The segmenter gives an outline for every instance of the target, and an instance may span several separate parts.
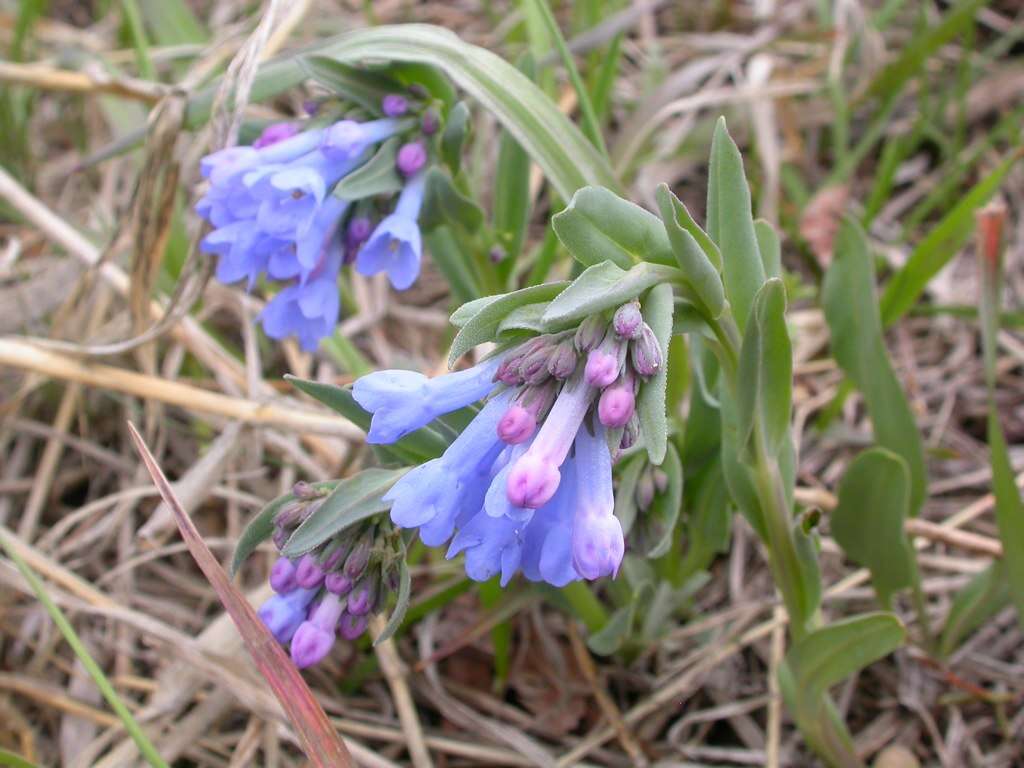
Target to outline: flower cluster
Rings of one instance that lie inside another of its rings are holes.
[[[392,443],[441,415],[485,400],[478,413],[442,456],[409,471],[383,498],[391,503],[391,520],[401,528],[418,528],[422,542],[433,547],[450,540],[448,558],[464,552],[466,573],[478,582],[499,574],[503,585],[520,569],[528,579],[563,586],[579,578],[594,579],[617,573],[624,553],[623,529],[613,512],[612,462],[619,449],[631,446],[640,435],[635,406],[638,390],[663,364],[662,352],[636,301],[621,306],[611,319],[595,314],[574,330],[538,336],[466,370],[430,379],[411,371],[378,371],[355,382],[352,393],[360,406],[373,414],[368,439],[370,443]]]
[[[291,657],[297,667],[304,668],[317,663],[327,655],[339,635],[349,640],[357,640],[366,629],[370,614],[380,610],[388,591],[396,588],[397,573],[392,566],[394,558],[386,556],[389,551],[378,525],[372,522],[346,529],[312,551],[294,559],[279,557],[272,567],[269,580],[275,594],[260,607],[258,615],[279,642],[290,645]],[[310,486],[300,482],[294,489],[295,500],[282,508],[275,517],[273,540],[280,550],[298,526],[318,508],[323,498]]]
[[[396,290],[408,289],[419,274],[422,249],[418,218],[424,194],[424,170],[429,158],[425,139],[410,135],[418,123],[406,116],[412,107],[406,98],[396,93],[383,98],[382,118],[361,123],[346,118],[320,127],[301,128],[297,123],[271,124],[251,146],[237,146],[217,151],[202,159],[201,172],[209,187],[195,209],[214,227],[201,242],[202,250],[218,257],[216,276],[224,284],[246,279],[250,290],[261,276],[284,283],[260,316],[265,333],[276,340],[295,335],[304,349],[315,350],[320,340],[334,331],[340,310],[337,281],[343,264],[354,263],[356,271],[368,275],[386,272]],[[391,213],[374,226],[372,202],[344,199],[332,193],[337,184],[373,156],[376,145],[396,135],[405,137],[396,157],[396,170],[406,181]],[[419,122],[423,134],[436,130],[436,119]]]

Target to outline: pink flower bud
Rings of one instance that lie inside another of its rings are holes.
[[[352,580],[347,576],[340,572],[331,572],[325,578],[325,588],[329,591],[340,596],[345,595],[351,591],[353,584]]]
[[[297,585],[304,588],[311,588],[320,586],[324,578],[324,572],[313,554],[306,554],[300,559],[297,567],[295,576]]]
[[[592,386],[600,388],[608,387],[619,375],[619,357],[599,348],[589,351],[584,374],[586,382]]]
[[[536,418],[525,408],[519,405],[512,405],[503,416],[499,422],[497,429],[497,433],[500,439],[511,445],[523,443],[533,435],[537,426]]]
[[[640,337],[630,343],[633,367],[638,374],[646,378],[653,376],[661,369],[663,362],[661,350],[652,330],[645,322],[642,326]]]
[[[346,611],[341,616],[339,620],[337,629],[342,636],[348,640],[353,641],[359,638],[365,631],[368,624],[368,615],[354,615]]]
[[[631,386],[615,385],[604,390],[601,395],[598,407],[598,415],[601,422],[604,426],[612,428],[622,427],[627,424],[634,412],[635,406],[635,398]]]
[[[427,151],[425,145],[421,142],[409,142],[402,146],[397,153],[396,162],[396,166],[399,172],[404,176],[408,178],[414,175],[424,167],[427,161]]]
[[[560,484],[560,471],[555,465],[527,451],[513,466],[509,472],[507,480],[507,493],[509,501],[515,506],[537,509],[541,507],[551,499]]]
[[[252,146],[257,149],[275,144],[286,139],[293,137],[299,133],[299,126],[293,123],[282,122],[271,124],[265,127],[259,137],[253,142]]]

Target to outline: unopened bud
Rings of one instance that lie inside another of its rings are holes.
[[[298,563],[295,576],[296,582],[300,587],[307,588],[311,588],[319,586],[324,581],[324,572],[317,561],[316,557],[310,553],[302,556]]]
[[[366,569],[369,562],[372,546],[372,539],[368,533],[359,539],[352,549],[345,561],[343,568],[343,573],[354,581],[360,577]]]
[[[547,344],[543,344],[535,349],[523,359],[520,365],[520,374],[527,385],[537,385],[542,383],[549,377],[548,362],[552,355],[554,348]]]
[[[378,579],[373,574],[365,576],[355,584],[348,596],[347,611],[353,615],[360,616],[368,614],[374,606],[378,590]]]
[[[296,587],[296,566],[290,559],[283,557],[279,557],[273,566],[270,572],[269,581],[271,588],[278,593],[285,593],[290,591]]]
[[[368,615],[354,615],[346,610],[341,616],[338,622],[337,628],[342,637],[348,640],[353,641],[359,638],[366,630],[368,623]]]
[[[489,258],[492,264],[498,264],[506,258],[507,254],[506,250],[499,245],[493,245],[489,251]]]
[[[632,416],[635,410],[635,398],[632,383],[628,383],[620,381],[620,382],[606,388],[602,393],[599,400],[598,409],[599,420],[606,427],[613,428],[624,427]]]
[[[407,98],[399,94],[386,94],[382,100],[382,112],[387,117],[399,117],[405,114],[408,110],[409,105]]]
[[[613,327],[616,333],[620,338],[629,340],[637,338],[641,333],[643,324],[643,320],[639,303],[635,301],[623,305],[617,310],[613,318]]]
[[[424,167],[427,161],[427,151],[426,146],[421,142],[415,141],[404,144],[399,150],[396,157],[396,168],[402,175],[408,178],[414,175]]]
[[[421,129],[423,133],[428,136],[435,134],[440,127],[440,118],[436,110],[432,108],[424,112],[421,123]]]
[[[634,370],[640,375],[646,378],[653,376],[661,369],[663,362],[661,349],[651,327],[644,322],[640,337],[631,342],[631,357]]]
[[[578,359],[574,339],[571,337],[567,337],[558,343],[548,360],[547,368],[549,373],[555,378],[561,380],[568,379],[576,369]]]
[[[336,571],[328,574],[325,578],[325,588],[329,591],[340,596],[348,594],[351,590],[353,586],[353,581],[342,572]]]
[[[634,498],[638,508],[642,512],[646,511],[650,506],[656,494],[656,484],[649,466],[640,473],[634,493]]]
[[[511,445],[523,443],[531,437],[536,430],[537,424],[535,417],[525,407],[513,404],[504,414],[498,424],[497,433],[500,439],[506,443]]]
[[[661,468],[654,468],[652,474],[658,493],[663,493],[666,491],[668,484],[668,476]]]
[[[623,432],[620,444],[620,449],[625,450],[633,446],[639,437],[639,421],[635,412],[623,429]]]
[[[578,351],[585,354],[598,347],[606,335],[607,325],[600,315],[595,314],[588,317],[580,324],[575,335],[575,345]]]

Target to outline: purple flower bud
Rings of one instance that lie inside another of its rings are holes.
[[[624,427],[633,415],[635,408],[635,398],[632,385],[621,382],[607,388],[602,392],[598,406],[598,413],[599,419],[604,426],[612,428]]]
[[[281,141],[292,137],[296,135],[300,132],[299,126],[293,123],[282,122],[271,124],[265,127],[259,137],[253,142],[252,146],[257,149],[275,144]]]
[[[633,339],[639,337],[642,330],[643,320],[638,301],[634,301],[623,305],[617,310],[613,318],[613,327],[617,335],[624,339]]]
[[[429,109],[422,115],[421,128],[422,132],[428,136],[434,135],[440,129],[440,119],[439,115],[435,109]]]
[[[588,355],[584,374],[586,382],[592,386],[600,388],[606,387],[616,380],[619,373],[619,362],[618,357],[599,348],[591,350]]]
[[[408,110],[409,106],[407,98],[399,94],[386,94],[382,100],[382,111],[385,116],[390,117],[399,117],[405,114]]]
[[[344,608],[342,600],[334,593],[327,593],[314,609],[309,618],[298,627],[291,642],[291,658],[298,668],[306,668],[322,660],[329,652],[336,638],[335,629]]]
[[[339,595],[345,595],[351,591],[353,584],[352,580],[347,576],[340,572],[335,571],[326,575],[325,580],[325,588],[332,593]]]
[[[348,596],[347,606],[347,611],[353,615],[360,616],[368,614],[372,609],[376,600],[377,588],[377,580],[370,575],[359,580],[352,589]]]
[[[358,542],[354,545],[351,552],[346,559],[343,569],[344,574],[354,581],[358,579],[364,572],[369,562],[372,546],[372,538],[368,533],[360,538]]]
[[[537,422],[534,416],[525,408],[519,405],[512,405],[505,413],[499,422],[497,429],[497,433],[500,439],[511,445],[523,443],[533,435],[537,427]]]
[[[635,412],[625,426],[620,443],[620,449],[625,450],[633,446],[639,437],[639,421]]]
[[[659,493],[663,493],[666,491],[668,484],[668,477],[666,473],[659,468],[655,468],[652,473],[655,485]]]
[[[656,493],[656,487],[653,475],[649,467],[640,473],[634,494],[634,498],[638,508],[642,512],[646,511],[650,506]]]
[[[274,521],[275,525],[286,528],[290,528],[296,526],[304,519],[305,503],[299,499],[288,502],[274,515]]]
[[[663,363],[662,352],[652,329],[645,322],[642,327],[641,336],[630,344],[633,367],[639,375],[648,378],[656,374],[661,368]]]
[[[283,557],[279,557],[272,567],[269,577],[269,581],[270,585],[275,592],[283,594],[289,592],[295,588],[297,584],[296,579],[296,566],[290,559]]]
[[[548,364],[554,350],[550,345],[545,343],[540,345],[524,357],[520,365],[519,371],[525,383],[532,386],[540,384],[549,377]]]
[[[578,515],[575,522],[572,535],[573,553],[572,558],[575,569],[584,579],[593,580],[607,575],[616,576],[624,554],[624,540],[621,525],[614,515]]]
[[[324,572],[314,555],[307,554],[302,556],[298,563],[295,576],[296,582],[300,587],[307,588],[319,587],[322,583],[324,579]]]
[[[291,535],[292,529],[280,525],[276,525],[272,534],[272,542],[279,551],[283,549]]]
[[[399,150],[396,159],[396,167],[401,174],[406,177],[411,177],[421,170],[425,165],[427,161],[427,152],[425,144],[419,141],[415,141],[404,144]]]
[[[303,102],[303,109],[306,114],[310,116],[314,116],[318,114],[321,107],[321,102],[313,99],[308,99]]]
[[[351,549],[351,541],[345,541],[343,542],[337,542],[327,550],[324,553],[320,560],[321,567],[326,574],[337,569],[338,567],[347,557]]]
[[[322,495],[313,485],[305,481],[300,481],[295,482],[292,488],[292,495],[301,500],[312,500]]]
[[[507,252],[499,245],[493,245],[489,251],[489,258],[492,264],[498,264],[506,258]]]
[[[408,86],[408,92],[414,97],[422,99],[427,97],[430,95],[428,89],[420,83],[413,83]]]
[[[373,223],[367,216],[355,216],[350,221],[347,228],[345,238],[346,248],[354,253],[369,237],[373,230]]]
[[[366,630],[368,623],[368,615],[354,615],[346,611],[340,617],[337,627],[340,634],[348,640],[353,641],[358,639]]]
[[[580,353],[587,353],[599,346],[606,335],[607,327],[601,316],[596,314],[588,317],[580,324],[575,335],[575,344]]]
[[[577,357],[574,341],[570,336],[558,343],[548,360],[548,372],[555,378],[561,380],[568,379],[576,369]]]

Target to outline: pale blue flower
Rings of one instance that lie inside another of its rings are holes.
[[[356,258],[355,267],[362,274],[370,276],[385,271],[395,290],[405,290],[415,282],[420,270],[422,254],[422,239],[418,219],[423,200],[425,184],[425,174],[419,173],[407,182],[400,195],[394,212],[379,223],[370,237],[360,250]]]

